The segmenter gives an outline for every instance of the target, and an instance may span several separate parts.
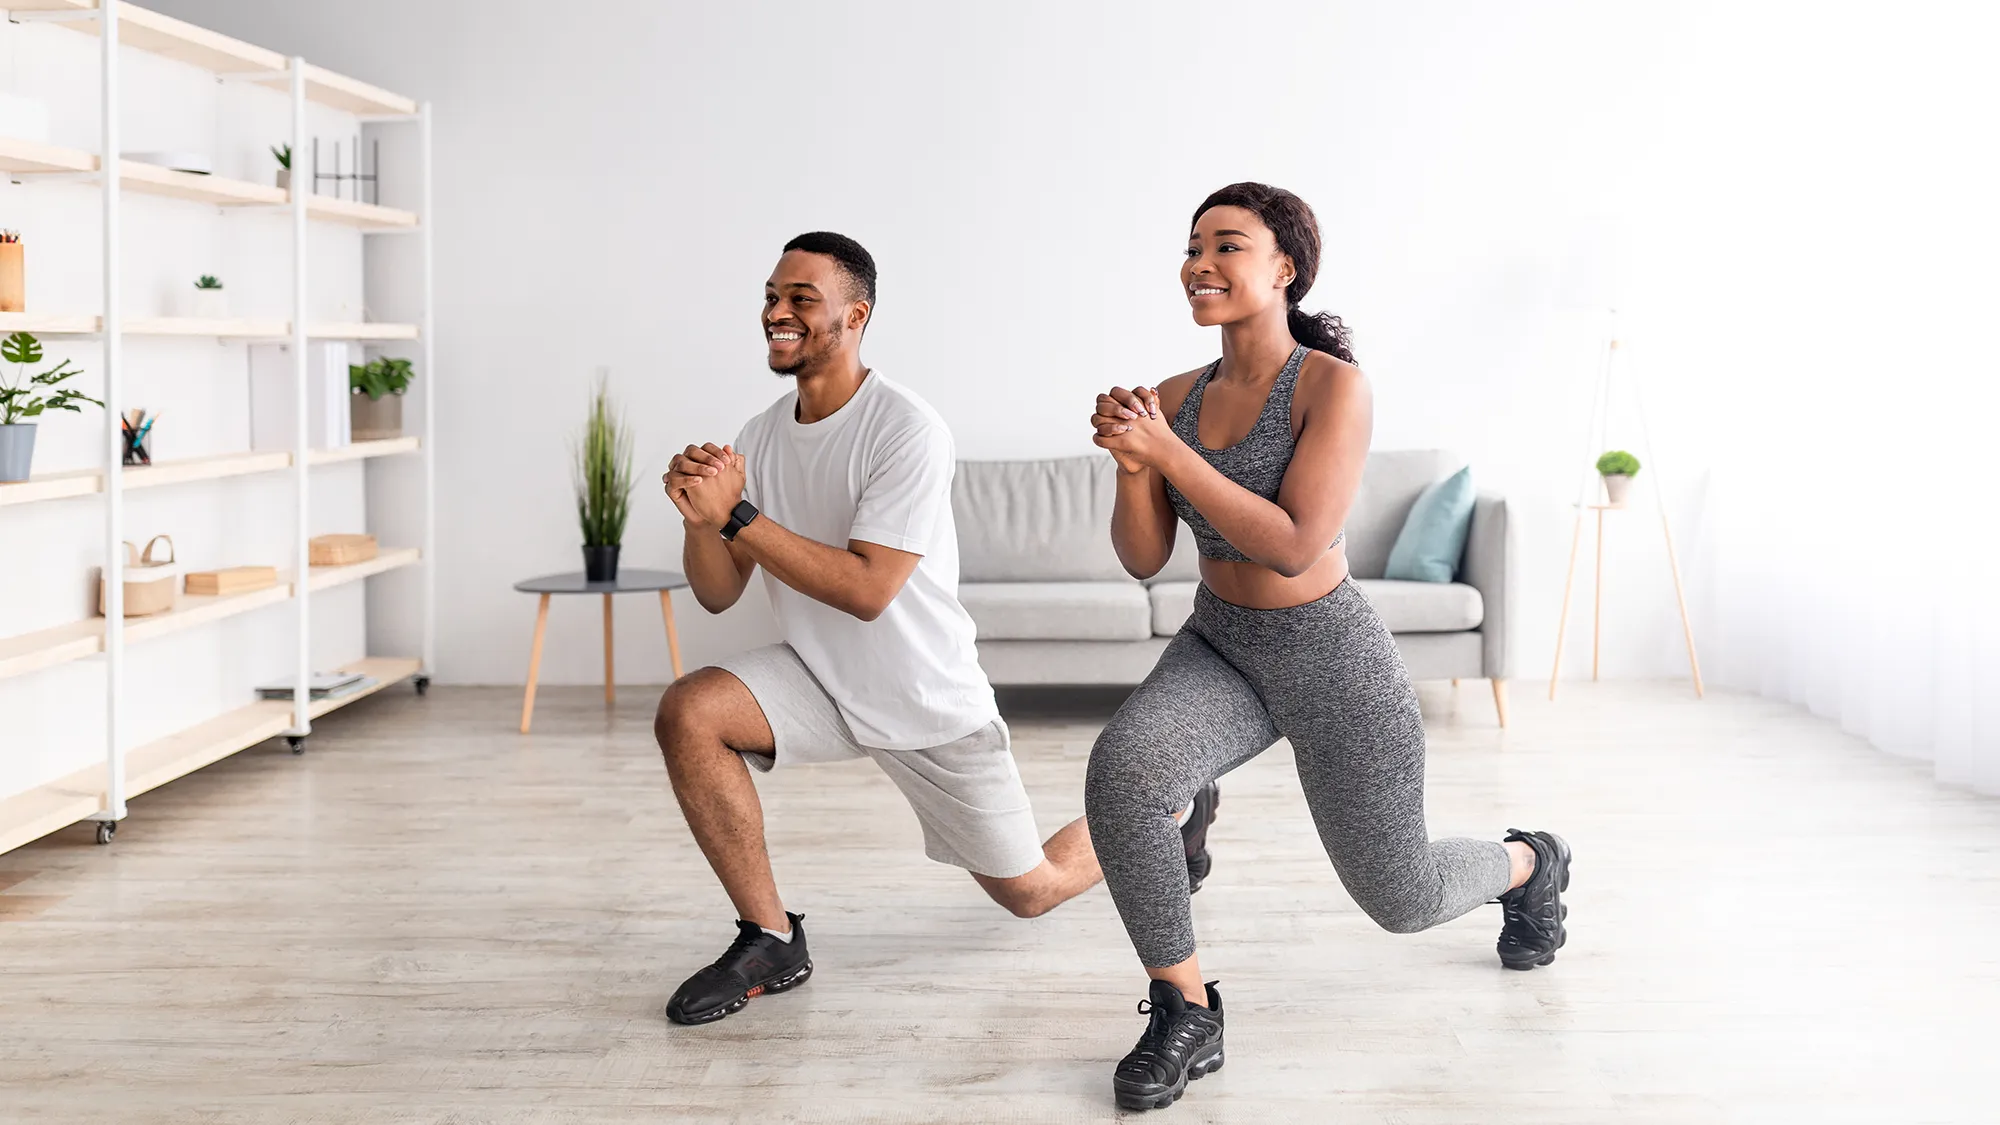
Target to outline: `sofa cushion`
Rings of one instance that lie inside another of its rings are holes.
[[[1197,581],[1156,581],[1147,588],[1151,604],[1151,631],[1158,636],[1172,636],[1192,614],[1196,592],[1201,584]]]
[[[973,619],[979,640],[1077,640],[1100,641],[1144,640],[1153,634],[1147,588],[1128,579],[1118,581],[1010,582],[963,582],[959,588],[959,599]]]
[[[1483,621],[1483,602],[1478,589],[1464,583],[1441,583],[1380,579],[1356,580],[1391,633],[1432,633],[1465,631],[1478,628]]]
[[[1478,590],[1468,585],[1374,579],[1355,581],[1390,631],[1398,634],[1466,631],[1478,628],[1483,620],[1483,602]],[[1159,636],[1173,635],[1192,614],[1198,582],[1156,582],[1149,587],[1152,631]]]
[[[1427,485],[1414,504],[1386,562],[1383,578],[1448,584],[1457,576],[1477,496],[1468,466],[1444,480]]]
[[[1363,479],[1347,519],[1345,550],[1353,576],[1363,579],[1379,579],[1384,575],[1388,558],[1415,502],[1427,486],[1448,476],[1459,465],[1456,459],[1443,450],[1397,450],[1370,452],[1365,465]]]
[[[1110,544],[1109,530],[1115,493],[1115,464],[1107,454],[1080,457],[1026,461],[959,461],[952,488],[953,513],[959,539],[960,575],[963,582],[1130,581]]]

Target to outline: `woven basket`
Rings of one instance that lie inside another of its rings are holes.
[[[143,553],[130,541],[124,543],[126,558],[123,579],[123,617],[144,616],[172,610],[176,604],[179,570],[171,537],[161,534],[148,542]],[[100,576],[99,615],[106,614],[108,607],[108,582]],[[155,550],[162,541],[166,544],[166,558],[155,559]]]

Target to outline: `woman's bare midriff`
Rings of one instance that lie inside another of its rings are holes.
[[[1335,546],[1300,576],[1288,578],[1269,568],[1255,563],[1201,558],[1199,566],[1203,581],[1217,597],[1231,604],[1254,609],[1283,609],[1316,601],[1333,591],[1348,576],[1349,568],[1343,549]]]

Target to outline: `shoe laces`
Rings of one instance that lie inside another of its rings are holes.
[[[1136,1063],[1150,1068],[1153,1063],[1163,1064],[1170,1068],[1178,1068],[1205,1030],[1197,1019],[1175,1019],[1173,1012],[1146,999],[1138,1002],[1136,1011],[1149,1017],[1148,1027],[1124,1062],[1129,1067]]]
[[[1532,894],[1542,873],[1538,869],[1522,887],[1500,899],[1504,919],[1501,941],[1506,944],[1538,948],[1552,940],[1560,924],[1559,909],[1554,894]]]
[[[740,958],[762,938],[766,936],[760,927],[749,923],[739,923],[737,936],[719,958],[713,963],[716,968],[726,970],[734,969]]]

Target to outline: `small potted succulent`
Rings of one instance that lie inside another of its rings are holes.
[[[42,362],[43,350],[35,335],[17,330],[0,342],[0,358],[16,366],[12,378],[0,374],[0,482],[15,482],[29,480],[37,423],[22,420],[36,418],[48,410],[82,411],[79,403],[88,402],[101,407],[103,403],[71,388],[54,389],[57,385],[82,372],[65,359],[50,370],[23,379],[23,367]]]
[[[608,393],[608,379],[600,374],[581,438],[573,448],[573,475],[577,507],[583,538],[586,581],[615,581],[618,569],[618,558],[629,512],[630,495],[634,488],[632,432]]]
[[[194,318],[219,320],[228,318],[228,305],[223,285],[216,276],[203,274],[195,281],[193,297],[190,306],[191,314]]]
[[[1632,480],[1640,470],[1640,463],[1634,455],[1621,449],[1604,453],[1596,462],[1596,468],[1603,480],[1605,489],[1611,504],[1623,506]]]
[[[351,438],[355,442],[393,439],[402,435],[402,400],[413,378],[410,359],[378,357],[363,365],[350,365],[350,416]]]
[[[281,145],[271,146],[270,151],[280,166],[275,175],[275,184],[279,189],[289,191],[291,174],[292,147],[288,143]]]

